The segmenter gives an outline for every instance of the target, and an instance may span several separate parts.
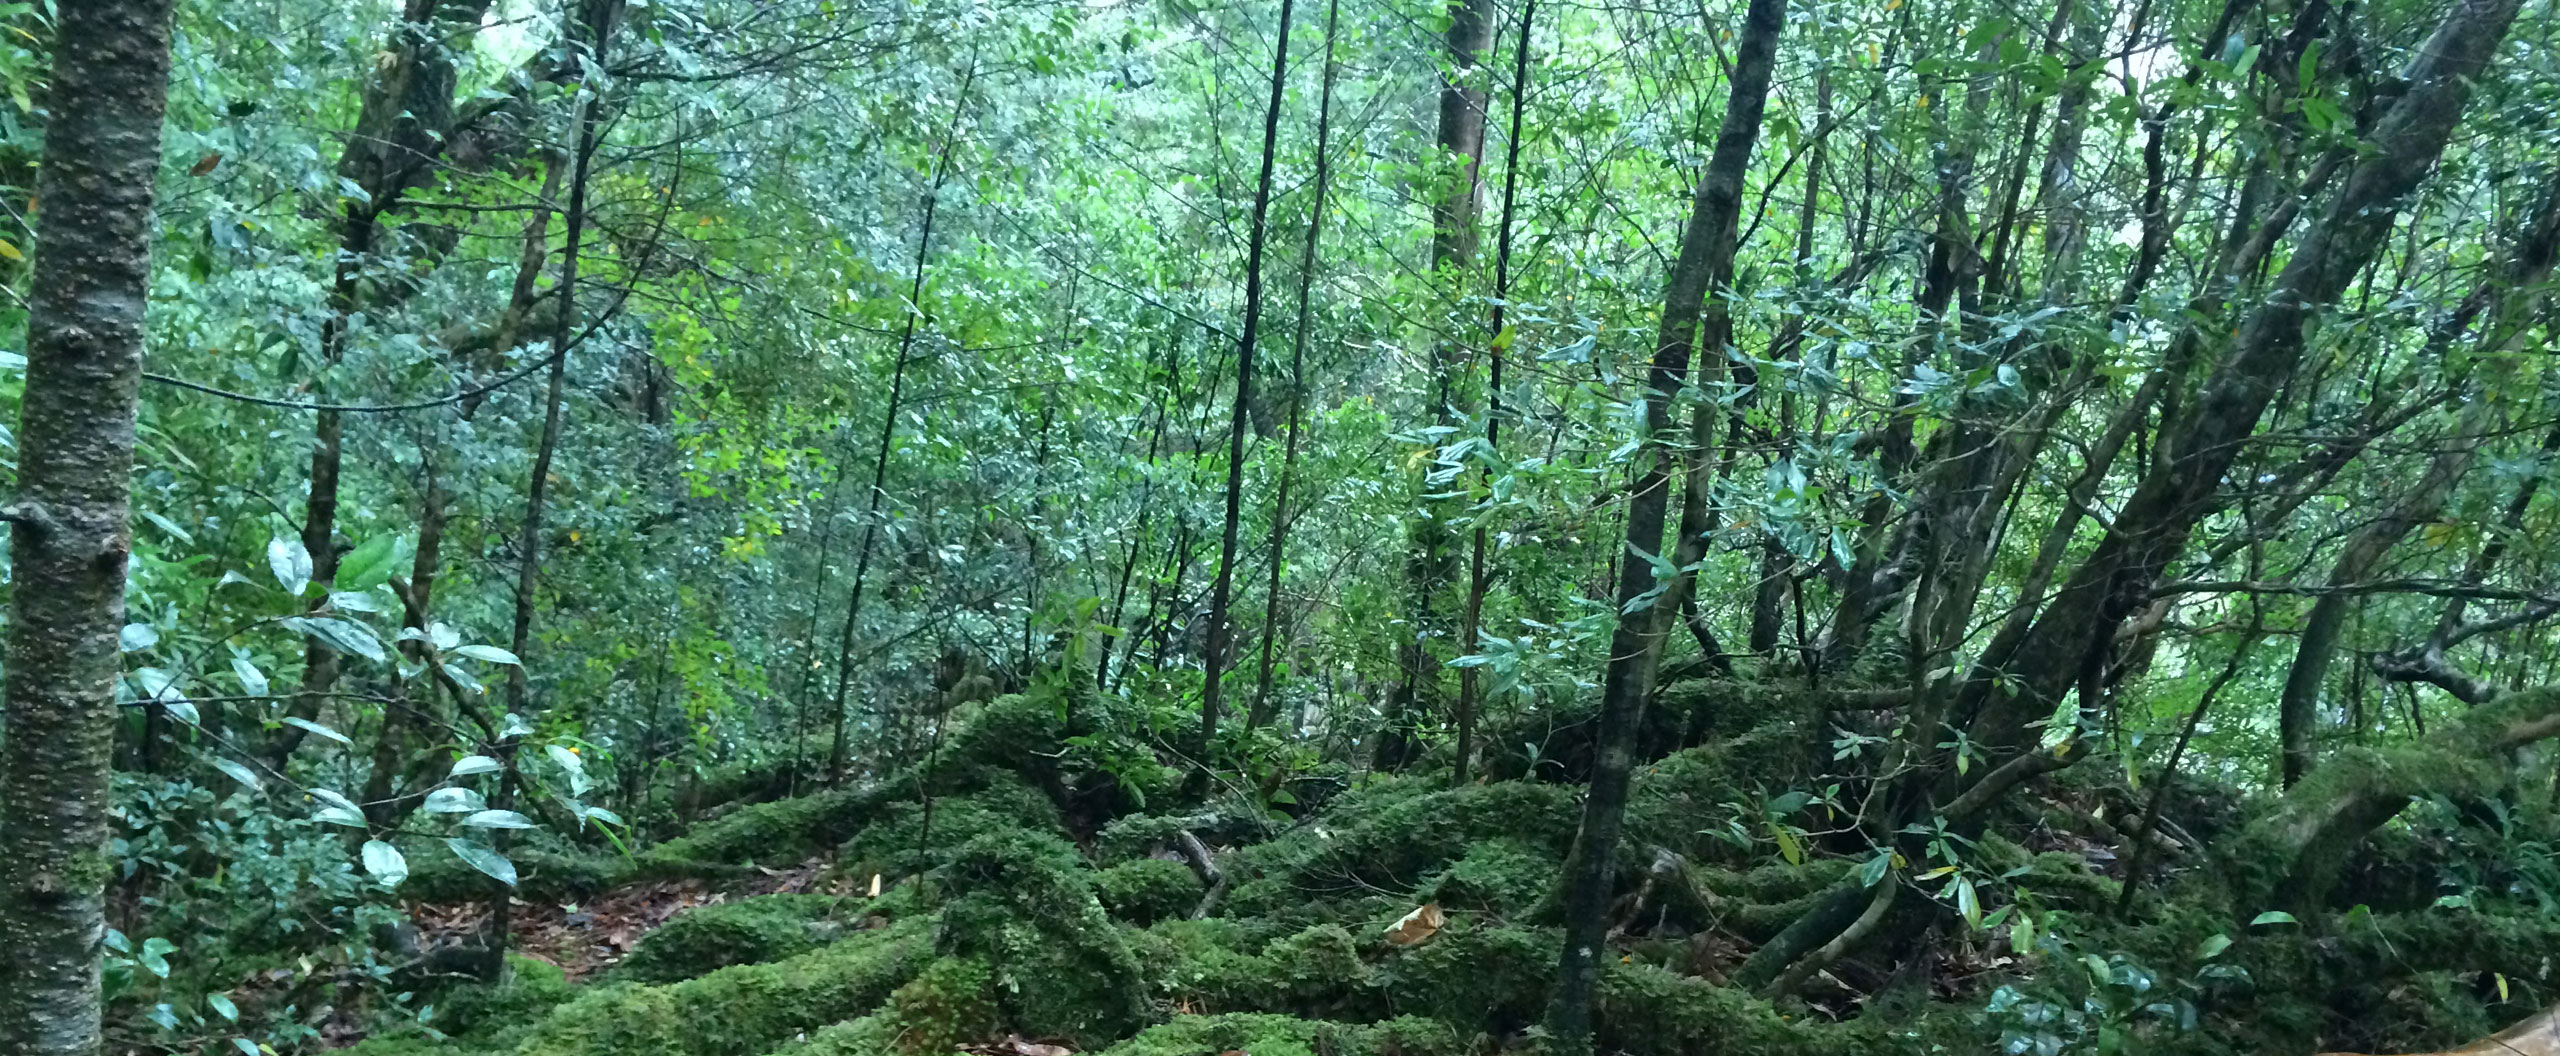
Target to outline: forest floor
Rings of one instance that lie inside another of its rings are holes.
[[[957,720],[946,744],[916,765],[876,782],[736,807],[634,855],[520,854],[511,973],[500,983],[423,986],[434,1013],[358,1045],[356,1056],[444,1052],[520,1056],[1356,1056],[1478,1056],[1535,1047],[1560,943],[1553,886],[1580,811],[1569,752],[1559,781],[1495,771],[1454,787],[1440,774],[1298,777],[1188,802],[1173,792],[1183,776],[1109,731],[1147,728],[1102,698],[1062,704],[1035,696],[1001,698]],[[2123,850],[2071,820],[2105,814],[2102,795],[2057,784],[2007,840],[1986,834],[1969,852],[1967,870],[1985,877],[1977,906],[1930,902],[1913,875],[1917,929],[1845,954],[1783,994],[1768,994],[1766,957],[1791,926],[1847,892],[1863,903],[1860,858],[1839,849],[1730,838],[1732,812],[1801,761],[1765,745],[1799,742],[1798,720],[1781,715],[1708,746],[1656,751],[1639,774],[1621,845],[1612,957],[1598,996],[1602,1050],[1643,1056],[2105,1052],[2272,1056],[2331,1048],[2418,1052],[2484,1036],[2550,1002],[2560,925],[2549,913],[2375,907],[2297,928],[2241,925],[2196,852],[2158,864],[2165,886],[2120,910]],[[421,872],[412,913],[428,950],[475,941],[486,880]],[[2190,848],[2228,839],[2210,812],[2188,818]]]

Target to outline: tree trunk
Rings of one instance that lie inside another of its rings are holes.
[[[1565,926],[1558,985],[1546,1018],[1551,1041],[1563,1053],[1588,1052],[1592,1042],[1591,1001],[1601,966],[1617,836],[1632,776],[1635,735],[1660,655],[1668,607],[1657,604],[1656,554],[1660,553],[1670,480],[1678,457],[1667,437],[1670,405],[1686,379],[1696,330],[1710,293],[1730,282],[1737,242],[1743,178],[1758,138],[1786,7],[1785,0],[1750,0],[1737,45],[1729,100],[1710,161],[1693,197],[1692,211],[1666,294],[1664,315],[1649,375],[1646,415],[1639,429],[1641,474],[1627,501],[1624,542],[1616,599],[1620,615],[1612,640],[1595,740],[1597,755],[1578,833],[1561,878]],[[1721,362],[1721,343],[1712,354]]]
[[[1228,459],[1220,553],[1213,581],[1204,651],[1201,714],[1191,786],[1202,792],[1214,767],[1215,737],[1221,716],[1224,667],[1231,634],[1229,611],[1240,532],[1246,436],[1248,432],[1263,289],[1261,269],[1267,233],[1267,217],[1276,160],[1278,127],[1285,93],[1288,44],[1294,0],[1281,0],[1266,114],[1259,173],[1249,225],[1244,303],[1236,366],[1236,386],[1228,438]]]
[[[890,394],[885,408],[881,436],[875,451],[874,473],[867,500],[863,533],[850,589],[847,613],[840,633],[835,682],[830,706],[834,723],[827,780],[831,786],[841,780],[849,762],[849,727],[846,705],[869,564],[875,551],[881,504],[885,496],[886,471],[892,449],[916,327],[923,310],[921,299],[938,200],[950,172],[950,157],[976,73],[974,64],[964,79],[934,165],[930,189],[925,197],[905,320],[896,353]]]
[[[0,950],[0,1051],[27,1056],[95,1056],[101,1045],[100,952],[105,930],[104,891],[111,870],[109,782],[128,553],[128,495],[143,349],[151,218],[170,63],[170,0],[64,4],[55,23],[44,151],[36,195],[43,204],[29,295],[25,383],[18,437],[18,495],[0,513],[12,527],[12,604],[5,679],[6,735],[0,746]]]
[[[2431,170],[2460,118],[2473,79],[2484,69],[2517,12],[2517,0],[2462,0],[2421,48],[2405,77],[2409,87],[2375,125],[2372,151],[2357,160],[2321,222],[2313,225],[2233,340],[2231,352],[2162,437],[2152,465],[2101,541],[2019,643],[2014,671],[2020,692],[1994,695],[1987,686],[1967,692],[1987,705],[1975,741],[2006,751],[2021,747],[2032,720],[2049,712],[2079,678],[2094,650],[2104,649],[2122,620],[2145,602],[2160,571],[2181,550],[2194,524],[2215,506],[2214,493],[2300,355],[2311,312],[2332,302],[2378,252],[2403,200]]]
[[[1488,461],[1480,479],[1490,501],[1503,412],[1501,395],[1506,339],[1504,335],[1509,294],[1516,184],[1522,138],[1522,120],[1536,0],[1526,0],[1518,27],[1511,108],[1506,151],[1502,208],[1497,227],[1496,275],[1489,331],[1489,362],[1484,457]],[[1481,651],[1482,610],[1489,586],[1488,532],[1479,511],[1473,530],[1467,595],[1461,645],[1470,654]],[[1456,736],[1453,782],[1463,784],[1467,779],[1481,699],[1479,667],[1469,666],[1460,671],[1460,692],[1455,712]]]
[[[1329,154],[1331,105],[1338,68],[1334,55],[1340,0],[1329,0],[1326,22],[1325,51],[1314,154],[1314,176],[1307,234],[1300,262],[1290,368],[1291,387],[1283,460],[1271,515],[1264,622],[1255,697],[1248,715],[1247,730],[1258,729],[1272,718],[1276,644],[1282,635],[1282,582],[1291,512],[1289,505],[1307,391],[1303,360],[1311,321],[1311,294],[1331,173]]]
[[[1452,21],[1445,37],[1447,68],[1440,85],[1437,148],[1460,162],[1459,176],[1434,201],[1430,267],[1435,277],[1470,264],[1476,256],[1487,92],[1468,80],[1493,40],[1493,0],[1451,0],[1447,7]],[[1423,512],[1413,521],[1407,570],[1407,611],[1398,652],[1401,681],[1389,697],[1385,729],[1380,731],[1372,763],[1382,769],[1401,769],[1418,752],[1422,717],[1440,697],[1439,666],[1429,642],[1447,634],[1439,598],[1457,574],[1455,542],[1447,523],[1454,506],[1450,500],[1419,499]],[[1434,426],[1455,430],[1462,421],[1464,346],[1443,340],[1434,354],[1431,400]],[[1454,489],[1457,469],[1436,460],[1424,462],[1418,494]]]

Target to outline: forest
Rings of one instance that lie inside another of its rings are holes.
[[[0,1056],[2057,1056],[2560,1055],[2560,486],[2560,9],[2541,0],[30,0],[0,3],[0,1033]]]

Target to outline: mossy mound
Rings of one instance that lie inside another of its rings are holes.
[[[845,924],[839,919],[847,900],[822,895],[777,894],[694,908],[680,913],[641,939],[635,950],[613,972],[614,978],[649,983],[676,982],[735,965],[768,963],[806,952],[843,935]]]
[[[1989,1040],[1951,1038],[1917,1024],[1891,1024],[1863,1019],[1837,1023],[1785,1014],[1768,1002],[1737,990],[1643,964],[1622,964],[1603,974],[1599,995],[1599,1022],[1604,1025],[1600,1051],[1617,1051],[1639,1056],[1689,1056],[1696,1053],[1746,1053],[1752,1056],[1919,1056],[1933,1052],[1995,1052]]]
[[[1561,861],[1578,821],[1572,789],[1525,782],[1499,782],[1448,789],[1417,778],[1379,780],[1343,796],[1322,816],[1271,841],[1238,850],[1230,856],[1236,884],[1222,912],[1234,915],[1323,914],[1323,902],[1344,902],[1334,916],[1362,917],[1387,910],[1435,873],[1464,858],[1480,843],[1500,839],[1520,852]],[[1390,896],[1372,905],[1363,902],[1383,893]]]
[[[1144,975],[1120,928],[1114,925],[1096,897],[1090,871],[1072,846],[1054,836],[1014,830],[981,836],[958,848],[937,883],[956,893],[943,912],[942,948],[947,954],[980,959],[992,970],[1005,1019],[1026,1034],[1067,1039],[1080,1047],[1093,1047],[1128,1035],[1146,1021]]]
[[[446,1050],[524,1056],[759,1056],[807,1032],[868,1013],[930,962],[929,922],[919,919],[855,934],[842,941],[775,963],[724,968],[692,980],[661,986],[611,984],[592,988],[519,1029],[491,1031]],[[412,1038],[357,1046],[357,1056],[389,1056],[415,1044]]]
[[[643,862],[657,867],[702,862],[777,865],[794,864],[849,839],[865,826],[884,797],[878,790],[845,788],[747,806],[654,847],[642,855]]]
[[[1443,1023],[1421,1018],[1400,1018],[1376,1023],[1354,1024],[1267,1014],[1233,1013],[1178,1016],[1103,1051],[1102,1056],[1214,1056],[1229,1052],[1243,1052],[1258,1056],[1464,1056],[1471,1046]]]
[[[1007,774],[988,775],[983,786],[962,794],[939,797],[929,805],[914,800],[883,804],[874,811],[872,821],[839,848],[836,858],[857,873],[879,872],[892,877],[914,875],[947,863],[952,849],[991,833],[1019,830],[1060,835],[1064,833],[1057,810],[1048,797]]]
[[[1098,898],[1114,918],[1141,926],[1184,916],[1198,905],[1205,889],[1195,871],[1185,863],[1159,858],[1139,858],[1099,871],[1093,880]]]

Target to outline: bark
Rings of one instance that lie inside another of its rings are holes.
[[[43,204],[29,295],[25,383],[18,437],[18,495],[0,513],[12,526],[12,601],[5,680],[6,735],[0,746],[0,950],[0,1051],[27,1056],[93,1056],[101,1050],[100,952],[105,932],[104,888],[111,875],[109,784],[128,552],[128,491],[142,363],[151,217],[170,64],[170,0],[63,4],[53,30],[50,98],[36,195]]]
[[[1261,728],[1272,718],[1276,645],[1282,634],[1282,584],[1291,511],[1289,502],[1296,466],[1307,386],[1303,360],[1311,322],[1311,295],[1331,174],[1329,154],[1331,105],[1338,68],[1334,55],[1340,0],[1329,0],[1325,34],[1325,54],[1314,155],[1314,177],[1307,233],[1300,261],[1290,367],[1291,387],[1282,465],[1272,509],[1268,551],[1268,582],[1256,692],[1247,721],[1248,730]]]
[[[2440,25],[2406,73],[2407,88],[2369,137],[2375,148],[2356,162],[2322,220],[2309,229],[2268,292],[2244,322],[2226,357],[2162,437],[2152,465],[2098,547],[2074,573],[2052,604],[2021,639],[2014,671],[2021,691],[1992,699],[1988,686],[1976,691],[1987,705],[1976,740],[2000,750],[2016,750],[2034,718],[2044,715],[2077,682],[2092,653],[2107,647],[2121,622],[2144,603],[2162,568],[2179,553],[2196,522],[2215,505],[2215,493],[2280,386],[2299,360],[2312,313],[2333,302],[2378,251],[2403,201],[2431,169],[2460,118],[2473,79],[2486,66],[2518,8],[2514,0],[2463,0]]]
[[[338,249],[319,351],[324,368],[342,360],[352,320],[364,305],[363,274],[384,233],[384,219],[402,206],[406,193],[422,183],[444,153],[455,124],[456,48],[466,51],[488,8],[488,0],[440,3],[435,0],[407,0],[382,53],[386,57],[365,87],[359,115],[339,164],[339,174],[366,192],[362,199],[349,198],[338,222]],[[336,541],[344,426],[339,410],[317,410],[301,539],[312,560],[314,582],[326,584],[335,576],[338,556]],[[304,674],[289,713],[307,719],[315,717],[339,675],[339,655],[316,637],[306,638]],[[269,755],[278,767],[303,742],[306,730],[290,725],[280,728]]]
[[[1509,294],[1516,184],[1522,140],[1522,122],[1536,0],[1527,0],[1518,28],[1501,213],[1498,224],[1495,284],[1489,330],[1488,412],[1486,420],[1481,482],[1489,497],[1498,456],[1502,409],[1501,394],[1505,352],[1504,335]],[[1473,532],[1462,642],[1469,654],[1481,651],[1482,609],[1489,586],[1487,529],[1479,512]],[[1463,784],[1467,780],[1480,701],[1480,667],[1467,667],[1460,671],[1460,692],[1455,712],[1456,736],[1453,782]]]
[[[1667,435],[1672,401],[1688,377],[1691,347],[1710,293],[1730,282],[1736,249],[1743,177],[1758,139],[1786,7],[1784,0],[1750,0],[1737,44],[1729,100],[1708,166],[1693,197],[1691,214],[1666,293],[1664,315],[1648,377],[1644,420],[1638,426],[1640,473],[1626,504],[1624,547],[1615,599],[1621,616],[1613,633],[1595,740],[1597,755],[1579,829],[1560,882],[1566,926],[1557,987],[1545,1020],[1552,1044],[1563,1053],[1588,1053],[1592,1043],[1591,1001],[1601,966],[1617,839],[1631,781],[1641,708],[1649,695],[1671,606],[1660,605],[1654,564],[1660,551],[1670,482],[1678,457]],[[1720,341],[1711,357],[1721,362]]]
[[[2363,581],[2408,533],[2435,516],[2477,453],[2481,433],[2488,423],[2485,402],[2475,402],[2466,410],[2456,434],[2433,459],[2415,487],[2382,515],[2357,529],[2340,550],[2326,581],[2334,586]],[[2331,593],[2317,597],[2300,630],[2296,650],[2279,698],[2280,782],[2285,788],[2296,784],[2316,761],[2317,704],[2347,616],[2358,599],[2350,595]]]
[[[1228,457],[1219,558],[1213,581],[1204,651],[1201,714],[1191,784],[1195,790],[1205,790],[1214,761],[1223,697],[1224,670],[1232,634],[1229,615],[1240,534],[1246,435],[1249,430],[1256,356],[1263,301],[1262,266],[1268,231],[1268,210],[1276,164],[1278,128],[1285,95],[1288,46],[1294,0],[1281,0],[1266,112],[1260,166],[1249,224],[1243,314],[1239,332],[1235,393],[1228,436]]]
[[[1435,275],[1471,264],[1481,240],[1477,226],[1488,93],[1470,81],[1491,43],[1494,25],[1493,0],[1450,0],[1451,25],[1445,37],[1447,67],[1440,82],[1437,146],[1443,158],[1455,157],[1461,170],[1434,202],[1431,268]],[[1382,769],[1401,769],[1419,749],[1419,728],[1424,712],[1440,699],[1439,661],[1432,655],[1430,642],[1449,633],[1440,610],[1441,594],[1457,576],[1456,542],[1447,524],[1454,511],[1451,500],[1426,498],[1411,531],[1404,638],[1397,651],[1402,680],[1389,697],[1386,726],[1378,738],[1373,762]],[[1443,341],[1433,357],[1433,424],[1452,431],[1460,425],[1465,357],[1460,343]],[[1424,494],[1456,490],[1459,467],[1436,460],[1425,462],[1418,490]]]

